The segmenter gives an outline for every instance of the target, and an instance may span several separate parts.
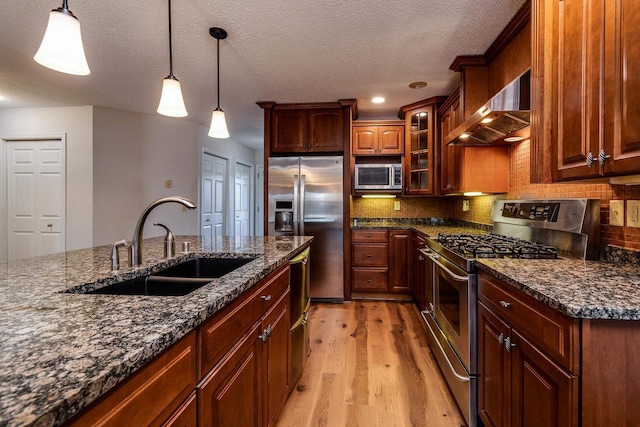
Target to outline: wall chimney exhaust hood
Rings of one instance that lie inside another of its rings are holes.
[[[447,145],[470,146],[504,145],[530,138],[530,69],[508,85],[444,138]]]

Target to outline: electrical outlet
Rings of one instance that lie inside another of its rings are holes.
[[[640,228],[640,200],[627,200],[627,212],[626,214],[627,226],[630,227]]]
[[[401,207],[400,202],[401,201],[398,200],[394,201],[394,210],[399,211],[400,211]]]
[[[613,226],[624,226],[624,218],[625,220],[624,211],[624,200],[610,200],[609,219],[609,224]]]
[[[470,208],[469,204],[469,200],[463,200],[462,209],[464,212],[469,211]]]
[[[168,189],[172,188],[172,180],[170,179],[166,179],[165,182],[165,188]]]

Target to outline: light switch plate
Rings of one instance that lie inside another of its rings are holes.
[[[394,200],[394,210],[399,211],[400,211],[401,208],[400,201],[396,200],[395,202]]]
[[[624,226],[624,218],[625,220],[624,211],[624,200],[610,200],[609,219],[609,224],[613,226]]]
[[[627,200],[627,209],[626,216],[627,226],[630,227],[640,228],[640,200]]]
[[[467,210],[468,212],[470,208],[469,205],[469,200],[463,200],[462,210],[466,212]]]
[[[168,179],[166,179],[165,182],[165,188],[168,189],[172,188],[172,180]]]

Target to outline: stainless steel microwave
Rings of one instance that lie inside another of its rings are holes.
[[[402,164],[355,164],[355,190],[402,190]]]

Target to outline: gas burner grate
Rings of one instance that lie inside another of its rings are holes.
[[[492,234],[487,235],[479,234],[446,234],[440,233],[438,236],[439,243],[450,250],[466,257],[475,258],[512,258],[535,259],[554,259],[558,257],[558,252],[555,247],[546,245],[539,244],[521,239]]]

